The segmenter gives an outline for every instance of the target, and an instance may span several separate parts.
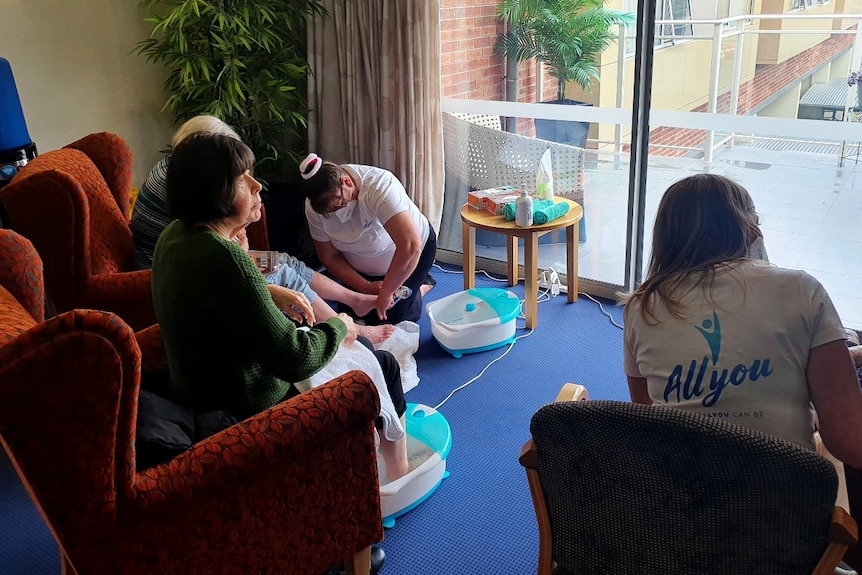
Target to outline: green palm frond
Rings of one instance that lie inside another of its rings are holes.
[[[295,148],[304,146],[307,106],[305,87],[308,71],[306,60],[305,27],[309,17],[325,13],[318,0],[139,0],[139,6],[152,12],[143,20],[153,27],[150,37],[137,43],[135,53],[145,56],[148,61],[166,66],[168,72],[165,88],[168,95],[162,110],[171,113],[175,122],[180,123],[198,114],[212,114],[231,125],[252,149],[257,159],[256,172],[269,181],[294,173],[304,150]]]
[[[497,13],[507,24],[507,32],[499,36],[495,45],[496,54],[521,61],[536,59],[546,65],[549,73],[558,80],[558,97],[563,98],[565,85],[573,81],[587,90],[599,76],[599,57],[617,38],[613,26],[634,24],[634,14],[604,8],[604,0],[501,0],[497,7]]]

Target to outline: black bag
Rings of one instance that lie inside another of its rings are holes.
[[[213,411],[196,414],[193,409],[181,405],[154,393],[142,389],[139,393],[136,439],[136,463],[139,471],[166,461],[189,448],[195,443],[235,424],[239,421],[225,411]]]

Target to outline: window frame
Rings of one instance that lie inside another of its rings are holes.
[[[694,36],[694,27],[692,23],[674,23],[670,24],[656,24],[656,28],[654,44],[654,48],[672,45],[676,45],[680,41]],[[659,0],[660,4],[657,8],[661,15],[656,17],[657,20],[672,20],[682,22],[686,20],[692,21],[692,11],[691,0]],[[674,13],[675,2],[680,2],[684,4],[684,10],[686,14],[679,16]]]

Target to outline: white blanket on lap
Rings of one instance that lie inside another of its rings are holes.
[[[383,373],[379,363],[373,353],[368,348],[357,342],[349,345],[342,342],[341,346],[332,361],[308,379],[295,383],[298,390],[302,392],[324,384],[334,378],[354,369],[363,371],[371,378],[377,389],[380,399],[381,408],[380,412],[383,422],[383,436],[390,441],[395,441],[404,437],[405,431],[398,416],[386,385]]]
[[[379,344],[375,345],[375,349],[388,351],[396,358],[401,370],[403,392],[406,393],[418,385],[419,381],[416,362],[414,355],[418,349],[420,332],[418,323],[407,321],[403,321],[395,325],[395,331],[389,338]]]

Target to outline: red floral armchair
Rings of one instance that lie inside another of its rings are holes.
[[[132,159],[128,145],[117,135],[104,132],[89,135],[61,149],[47,152],[34,159],[0,191],[0,198],[9,226],[31,240],[43,260],[46,290],[58,312],[79,308],[90,308],[114,312],[136,330],[156,323],[152,302],[149,271],[134,271],[132,235],[127,221]]]
[[[104,311],[74,310],[42,322],[41,274],[38,256],[29,242],[10,230],[0,230],[0,441],[57,539],[67,572],[91,575],[175,573],[320,575],[335,563],[344,562],[348,573],[368,574],[370,545],[383,539],[373,425],[380,406],[376,391],[364,372],[351,372],[203,440],[167,462],[142,471],[136,470],[134,441],[142,357],[136,334],[116,315]],[[140,334],[148,349],[157,338],[155,326]]]

